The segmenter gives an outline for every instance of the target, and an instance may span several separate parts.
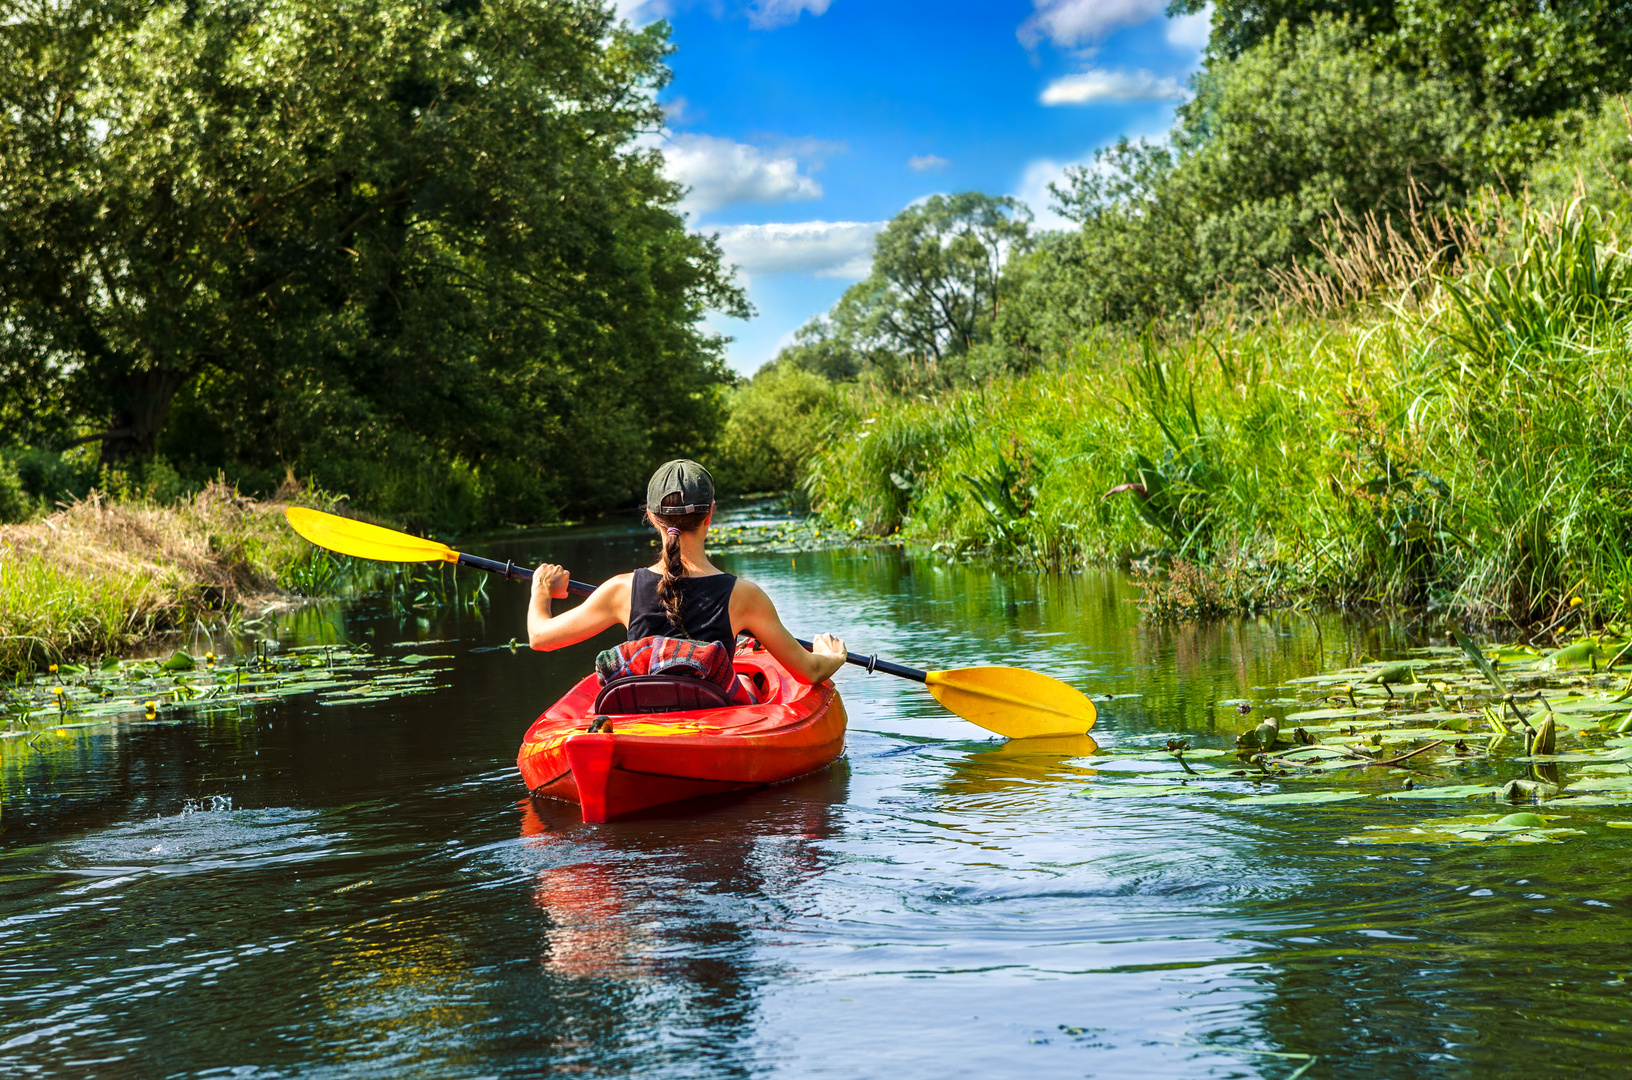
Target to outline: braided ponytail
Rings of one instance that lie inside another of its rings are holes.
[[[698,529],[708,517],[708,510],[686,514],[664,513],[660,508],[649,508],[663,522],[658,527],[663,536],[663,574],[655,592],[668,620],[679,636],[686,636],[681,613],[681,595],[677,582],[686,575],[680,548],[680,535]],[[683,506],[683,496],[671,493],[663,499],[662,506]]]

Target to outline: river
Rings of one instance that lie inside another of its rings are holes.
[[[496,647],[524,634],[525,588],[492,582],[489,605],[413,615],[377,602],[295,610],[264,629],[281,646],[343,640],[448,656],[434,694],[328,708],[297,698],[233,719],[91,728],[10,778],[0,846],[0,1077],[470,1077],[569,1074],[599,1077],[1282,1077],[1472,1076],[1507,1067],[1534,1075],[1619,1076],[1627,1066],[1629,907],[1624,833],[1538,847],[1370,848],[1340,842],[1366,817],[1399,813],[1373,805],[1231,807],[1211,797],[1091,800],[1079,794],[1094,774],[1077,749],[1004,743],[946,713],[917,685],[849,668],[836,678],[851,720],[847,757],[819,776],[606,825],[582,825],[572,805],[528,801],[513,762],[526,725],[586,670],[604,640],[550,655]],[[798,633],[839,632],[853,648],[932,668],[999,662],[1048,671],[1101,700],[1096,739],[1107,748],[1228,744],[1237,701],[1269,702],[1286,679],[1407,648],[1409,631],[1380,620],[1292,614],[1164,631],[1144,625],[1117,575],[1041,576],[944,563],[890,549],[722,555],[721,566],[763,583]],[[593,581],[650,557],[646,533],[607,527],[520,536],[478,550],[523,563],[553,558]]]

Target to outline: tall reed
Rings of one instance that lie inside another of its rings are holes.
[[[1385,232],[1373,221],[1329,237],[1327,285],[1316,289],[1314,272],[1288,278],[1282,303],[1253,317],[1237,315],[1118,339],[1098,338],[1059,366],[967,391],[910,399],[859,391],[848,400],[835,437],[810,469],[813,502],[832,524],[875,535],[892,533],[950,554],[995,554],[1035,565],[1065,567],[1166,554],[1235,574],[1246,564],[1285,593],[1348,601],[1409,602],[1480,618],[1538,619],[1580,596],[1597,616],[1632,618],[1632,345],[1632,268],[1615,219],[1578,203],[1546,208],[1493,201],[1447,225]]]

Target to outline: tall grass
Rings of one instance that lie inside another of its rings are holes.
[[[1059,366],[966,392],[911,400],[860,391],[846,401],[837,434],[809,470],[812,500],[829,522],[869,534],[892,534],[954,554],[995,554],[1038,565],[1068,566],[1162,555],[1255,584],[1242,592],[1263,600],[1265,581],[1282,594],[1359,601],[1418,603],[1468,616],[1526,621],[1549,617],[1579,595],[1599,617],[1632,617],[1632,267],[1615,219],[1578,203],[1552,209],[1492,204],[1501,211],[1392,237],[1364,224],[1332,240],[1323,293],[1314,273],[1286,278],[1282,306],[1252,318],[1232,316],[1171,332],[1095,340]]]
[[[282,590],[317,583],[328,572],[326,559],[288,529],[281,514],[285,503],[264,503],[244,498],[216,483],[186,501],[170,504],[141,500],[111,502],[95,494],[44,517],[23,524],[0,526],[0,671],[24,669],[74,655],[109,655],[124,651],[165,630],[277,595]]]

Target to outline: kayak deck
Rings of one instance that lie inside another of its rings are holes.
[[[733,664],[740,675],[762,674],[770,691],[767,704],[655,714],[609,714],[601,731],[589,733],[599,681],[592,673],[547,710],[528,730],[518,754],[518,766],[531,795],[578,802],[586,822],[605,822],[652,807],[691,798],[760,787],[801,776],[823,768],[842,755],[847,718],[842,702],[831,681],[812,686],[802,685],[763,650],[737,654]]]

